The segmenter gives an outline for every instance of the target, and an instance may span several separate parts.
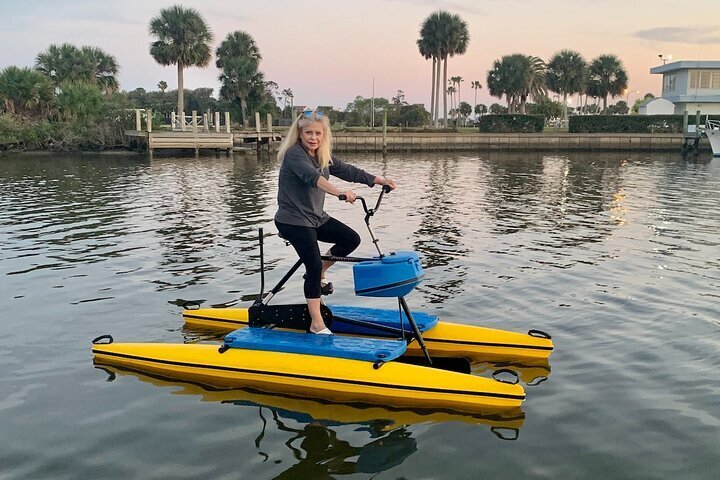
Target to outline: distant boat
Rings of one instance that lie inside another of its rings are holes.
[[[707,119],[706,122],[704,132],[708,139],[711,146],[712,151],[714,157],[720,157],[720,120],[713,120]]]

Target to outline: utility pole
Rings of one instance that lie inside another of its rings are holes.
[[[374,97],[375,93],[374,88],[374,75],[372,78],[372,88],[371,109],[371,130],[375,129],[374,128],[374,116],[375,112],[374,107]]]

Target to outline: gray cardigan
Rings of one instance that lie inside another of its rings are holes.
[[[307,153],[299,142],[287,149],[280,168],[278,187],[278,210],[274,218],[277,222],[293,225],[309,227],[318,227],[327,221],[330,217],[323,209],[326,192],[317,188],[317,182],[321,175],[326,179],[331,175],[346,181],[374,186],[374,176],[333,156],[329,166],[321,170],[316,159]]]

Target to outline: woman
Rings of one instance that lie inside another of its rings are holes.
[[[357,195],[351,190],[342,191],[327,180],[331,174],[346,181],[371,185],[387,185],[391,190],[397,186],[393,180],[380,176],[375,176],[332,156],[330,124],[326,116],[318,111],[305,110],[292,125],[278,152],[278,159],[281,163],[278,187],[278,210],[274,218],[280,235],[292,244],[305,267],[304,293],[311,318],[309,333],[332,334],[322,319],[320,307],[322,290],[326,271],[334,262],[322,260],[317,241],[334,244],[327,253],[334,256],[346,256],[356,249],[360,242],[360,237],[353,229],[331,217],[323,210],[325,194],[336,196],[345,195],[345,202],[354,203]]]

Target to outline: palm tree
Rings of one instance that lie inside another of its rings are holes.
[[[592,61],[589,68],[588,87],[588,93],[593,96],[603,97],[603,111],[607,110],[607,99],[608,95],[615,97],[621,95],[628,85],[628,76],[621,62],[617,56],[610,54],[600,56]]]
[[[477,91],[482,88],[480,81],[472,81],[471,86],[471,87],[474,91],[475,95],[474,96],[474,100],[473,109],[476,109],[477,105]]]
[[[443,25],[442,27],[443,17],[439,14],[442,12],[435,12],[425,19],[421,27],[420,34],[417,44],[421,55],[426,59],[432,58],[432,71],[431,94],[430,110],[431,114],[431,123],[436,126],[438,121],[436,108],[438,95],[440,67],[440,62]]]
[[[455,107],[454,106],[454,95],[456,92],[456,88],[452,85],[451,85],[447,87],[446,92],[450,97],[450,108],[451,110],[450,113],[452,117],[454,114]],[[447,120],[446,122],[446,127],[447,125]]]
[[[106,94],[117,91],[119,87],[119,83],[116,76],[118,72],[119,68],[115,57],[106,53],[98,47],[84,46],[81,49],[81,53],[92,67],[91,73],[93,82],[100,87],[101,91]]]
[[[488,73],[486,82],[490,95],[496,97],[501,98],[505,95],[509,113],[516,113],[519,98],[523,90],[525,73],[529,63],[527,56],[519,54],[504,56],[499,60],[495,60],[493,67]]]
[[[196,10],[177,5],[161,10],[159,14],[151,20],[149,27],[149,33],[158,39],[150,45],[150,54],[160,65],[177,65],[178,79],[178,112],[184,112],[184,80],[183,75],[185,67],[196,66],[204,67],[208,65],[211,59],[211,53],[210,44],[213,40],[213,36],[204,20]]]
[[[585,88],[586,80],[587,63],[579,52],[572,50],[562,50],[553,56],[547,65],[547,83],[550,90],[563,96],[563,103],[562,118],[567,119],[567,97],[570,95],[583,92]]]
[[[493,96],[500,98],[505,94],[507,101],[509,113],[525,113],[525,106],[528,98],[538,99],[546,95],[545,70],[545,63],[538,57],[519,54],[507,55],[500,60],[496,60],[493,65],[493,69],[488,72],[487,83],[489,93]]]
[[[64,82],[79,81],[83,76],[87,81],[87,75],[80,73],[88,70],[87,66],[82,64],[83,59],[78,48],[70,44],[66,43],[61,45],[51,44],[46,51],[38,54],[35,63],[35,69],[47,76],[57,88]]]
[[[283,105],[283,113],[287,107],[287,104],[289,98],[290,100],[290,106],[292,111],[293,104],[293,100],[294,96],[292,90],[289,88],[282,90],[282,97],[284,102]]]
[[[165,93],[165,92],[168,87],[167,83],[163,80],[161,80],[158,84],[158,89],[162,92],[160,93]]]
[[[460,76],[455,76],[450,78],[450,81],[453,86],[455,86],[457,96],[455,105],[459,105],[460,99],[460,83],[464,81],[464,79]]]
[[[466,124],[467,117],[472,113],[472,107],[466,102],[459,102],[457,109],[457,110],[461,116],[462,114],[463,120],[463,126],[467,125]]]
[[[47,110],[54,97],[54,85],[45,75],[29,68],[19,68],[15,66],[9,66],[0,72],[0,100],[4,105],[4,109],[10,113],[21,113],[30,114]]]
[[[441,88],[440,73],[441,64],[445,65],[442,85],[448,85],[447,70],[447,57],[465,53],[469,40],[469,35],[466,23],[459,16],[440,10],[426,17],[421,28],[420,38],[417,42],[420,53],[426,59],[433,58],[433,77],[431,103],[431,115],[434,125],[438,126],[439,114],[439,100],[440,92],[443,91],[444,118],[447,117],[447,91]]]
[[[52,44],[45,52],[41,52],[36,58],[35,68],[49,78],[59,90],[62,83],[88,82],[96,85],[105,93],[110,93],[118,90],[119,86],[117,75],[119,69],[116,58],[97,47],[84,46],[80,49],[70,44],[65,43],[61,45]]]
[[[259,50],[252,36],[242,31],[236,31],[229,34],[216,50],[216,65],[221,71],[219,78],[222,84],[220,96],[229,100],[239,102],[243,126],[248,126],[248,113],[247,108],[249,97],[253,89],[263,83],[263,76],[258,69],[261,57]]]
[[[451,102],[455,107],[456,112],[460,102],[460,83],[465,80],[460,76],[454,76],[450,78],[450,84],[455,88],[451,94]],[[455,95],[455,98],[452,97]]]
[[[476,114],[476,119],[478,114],[481,116],[488,112],[488,108],[486,105],[482,104],[477,104],[474,109],[474,113]]]
[[[536,101],[539,99],[547,96],[546,77],[545,78],[546,67],[544,61],[538,57],[534,56],[527,56],[527,66],[524,75],[524,84],[520,96],[520,113],[526,114],[526,107],[527,99],[531,98]]]
[[[462,18],[454,14],[452,15],[446,12],[441,12],[447,14],[446,27],[446,34],[443,38],[442,53],[444,75],[443,78],[445,86],[448,82],[447,73],[447,62],[448,56],[460,55],[466,52],[469,41],[469,34],[467,24]],[[443,100],[444,114],[444,118],[447,119],[447,97],[445,96]]]

